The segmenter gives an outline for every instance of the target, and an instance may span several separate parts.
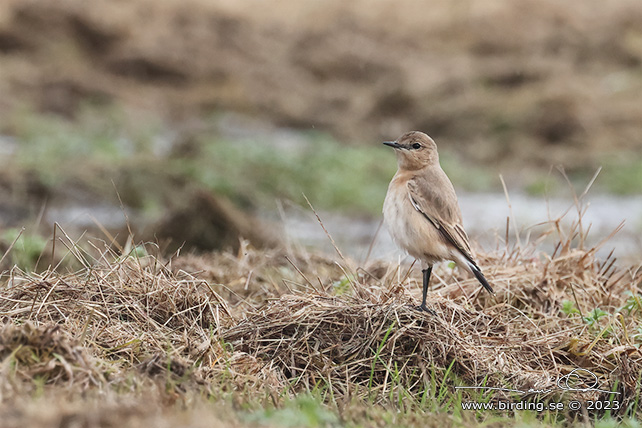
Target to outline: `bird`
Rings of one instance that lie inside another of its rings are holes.
[[[412,131],[404,134],[394,141],[387,141],[383,143],[396,151],[398,169],[389,185],[383,206],[383,216],[389,232],[396,244],[410,255],[421,262],[423,277],[422,304],[416,309],[434,314],[426,305],[427,292],[433,265],[439,261],[452,260],[473,274],[487,291],[494,295],[493,289],[484,276],[473,256],[468,237],[463,227],[462,217],[456,194],[452,183],[440,166],[437,146],[431,137],[421,131]]]

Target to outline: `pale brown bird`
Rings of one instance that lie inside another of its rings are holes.
[[[397,156],[398,169],[389,185],[383,208],[383,215],[389,231],[395,242],[410,255],[422,262],[423,282],[423,292],[420,310],[435,313],[426,307],[426,297],[433,264],[439,261],[452,260],[470,271],[489,292],[494,293],[474,259],[467,235],[463,228],[461,212],[453,185],[439,164],[439,158],[435,142],[423,132],[414,131],[406,133],[393,142],[384,142],[384,144],[394,148]]]

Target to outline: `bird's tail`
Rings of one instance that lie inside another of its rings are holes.
[[[494,292],[492,288],[488,282],[479,268],[479,267],[473,264],[469,264],[470,267],[472,272],[477,279],[486,290],[492,294],[494,294]]]

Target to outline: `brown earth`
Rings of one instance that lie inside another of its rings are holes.
[[[557,2],[550,0],[422,3],[379,0],[304,2],[289,0],[268,3],[192,0],[82,1],[6,0],[0,4],[0,111],[4,115],[26,104],[73,118],[82,102],[105,103],[115,102],[156,111],[168,120],[179,122],[214,111],[231,110],[266,119],[278,125],[329,131],[342,140],[364,142],[393,137],[407,129],[424,129],[445,144],[464,148],[468,159],[491,165],[501,162],[523,162],[543,166],[562,162],[568,167],[596,164],[602,154],[616,150],[633,151],[642,148],[642,7],[637,0],[610,2],[591,0]]]

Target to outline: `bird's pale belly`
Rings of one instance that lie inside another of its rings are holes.
[[[450,259],[450,253],[439,231],[420,213],[412,206],[407,192],[393,192],[389,191],[384,202],[383,212],[385,221],[390,234],[397,245],[411,256],[424,262],[429,265],[444,259]]]

